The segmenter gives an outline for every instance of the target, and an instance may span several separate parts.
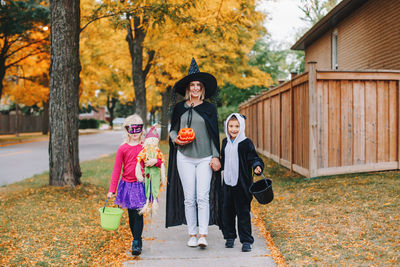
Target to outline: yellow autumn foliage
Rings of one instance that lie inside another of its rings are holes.
[[[262,25],[265,15],[255,10],[255,0],[235,0],[215,1],[199,0],[195,2],[184,0],[178,0],[166,2],[158,0],[126,1],[104,0],[100,6],[95,0],[83,0],[81,4],[82,26],[96,16],[100,17],[112,14],[123,17],[126,13],[133,14],[139,18],[147,33],[144,41],[143,68],[148,59],[147,51],[155,51],[155,56],[149,73],[146,78],[146,91],[147,107],[149,111],[162,104],[160,93],[185,75],[192,56],[196,59],[201,70],[215,75],[220,86],[230,83],[242,88],[246,88],[254,85],[267,86],[271,84],[271,77],[257,68],[248,65],[248,57],[256,40],[264,34],[265,30]],[[80,104],[104,105],[107,95],[117,97],[124,101],[132,101],[134,97],[133,83],[131,79],[132,64],[124,26],[128,21],[111,17],[107,19],[100,19],[90,24],[81,34],[80,48],[82,65],[80,99]],[[177,24],[173,18],[160,15],[156,8],[171,8],[175,5],[181,5],[188,4],[180,15],[189,18],[187,22]]]
[[[27,58],[22,66],[17,68],[13,68],[9,73],[14,79],[6,81],[5,92],[8,97],[8,99],[19,104],[23,104],[27,106],[37,105],[39,107],[43,106],[43,102],[47,102],[49,97],[49,80],[48,72],[50,59],[48,57],[42,58],[44,57],[32,56],[34,57]]]
[[[81,76],[80,99],[80,104],[86,104],[90,103],[93,106],[103,106],[106,102],[107,95],[119,98],[123,101],[130,101],[134,100],[134,96],[131,79],[131,63],[128,46],[125,40],[125,32],[121,29],[116,28],[109,19],[100,19],[92,23],[81,32],[80,41],[80,56],[82,68]],[[90,0],[81,0],[82,26],[90,20],[88,17],[91,13],[96,1]]]
[[[212,73],[217,78],[219,86],[229,83],[241,88],[247,88],[254,85],[263,86],[269,86],[272,82],[270,75],[248,65],[248,57],[255,42],[265,31],[262,25],[264,15],[255,10],[254,1],[231,0],[227,1],[213,1],[199,0],[195,7],[190,8],[184,12],[196,19],[193,23],[182,24],[177,27],[172,21],[168,20],[161,26],[149,28],[145,46],[149,50],[156,51],[155,60],[146,84],[149,89],[153,88],[162,92],[166,87],[170,86],[187,74],[188,69],[192,56],[196,59],[201,71]]]
[[[147,31],[144,45],[143,63],[147,62],[147,51],[155,51],[155,57],[146,80],[148,111],[162,104],[160,93],[186,75],[191,58],[194,57],[197,61],[201,71],[209,72],[216,76],[219,86],[229,83],[241,88],[245,88],[255,85],[271,85],[271,77],[257,68],[248,65],[248,57],[256,40],[264,34],[265,30],[262,25],[264,15],[255,10],[255,0],[220,0],[216,1],[202,0],[192,1],[184,0],[164,1],[158,0],[124,1],[105,0],[100,4],[94,0],[81,0],[81,28],[97,16],[105,16],[112,14],[123,17],[127,13],[135,14],[142,22]],[[135,100],[132,78],[132,63],[122,19],[118,21],[119,25],[115,25],[116,18],[109,18],[96,20],[83,30],[80,37],[80,54],[82,67],[80,93],[80,104],[105,105],[107,95],[119,98],[122,102]],[[11,99],[27,105],[38,104],[48,99],[48,85],[46,79],[49,63],[49,57],[47,53],[44,59],[42,54],[23,61],[23,65],[17,68],[10,68],[8,76],[21,76],[21,70],[27,79],[8,80],[3,92]],[[186,8],[182,8],[180,16],[187,16],[188,21],[177,24],[173,19],[156,12],[157,8],[178,6],[187,3]],[[44,38],[47,33],[42,26],[40,31],[32,32],[31,35],[38,39]],[[32,52],[36,47],[32,46],[32,50],[23,50],[14,56],[21,58]]]

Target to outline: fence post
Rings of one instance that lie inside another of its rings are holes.
[[[317,81],[316,72],[316,62],[311,61],[308,62],[309,76],[309,92],[308,90],[309,96],[309,177],[317,177],[317,140],[316,142],[317,136],[317,108],[316,85]]]
[[[397,82],[397,138],[398,146],[397,150],[398,156],[397,154],[398,160],[398,169],[400,169],[400,78]]]
[[[282,92],[280,92],[279,95],[279,144],[278,159],[278,163],[281,164],[282,154]]]
[[[290,86],[290,170],[293,171],[294,157],[294,99],[293,84],[293,80],[295,76],[296,75],[291,75]]]

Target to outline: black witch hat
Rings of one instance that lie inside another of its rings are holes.
[[[183,96],[185,96],[186,90],[187,87],[190,82],[194,81],[198,81],[202,82],[205,88],[205,98],[208,98],[215,94],[215,93],[217,89],[217,82],[216,78],[212,75],[208,73],[204,72],[200,72],[199,68],[194,58],[192,58],[192,59],[189,70],[188,75],[183,78],[177,82],[174,86],[173,90]]]

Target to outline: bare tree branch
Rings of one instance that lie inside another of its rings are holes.
[[[98,20],[105,18],[111,17],[122,14],[122,12],[117,12],[119,13],[114,13],[105,15],[98,17],[95,18],[86,23],[80,30],[80,33],[88,26],[92,23]]]
[[[9,54],[8,53],[8,57],[9,57],[15,54],[19,51],[32,45],[35,44],[39,43],[45,40],[47,38],[43,38],[43,39],[38,40],[27,44],[27,45],[22,46],[17,49],[13,51]]]
[[[38,52],[32,53],[29,54],[9,64],[4,67],[8,68],[17,64],[27,58],[31,56],[32,56],[44,53],[47,51],[39,50]]]
[[[151,50],[147,52],[148,56],[148,61],[145,68],[143,72],[144,72],[144,76],[146,77],[151,67],[153,59],[154,59],[155,51],[153,50]]]
[[[26,80],[34,82],[35,80],[34,78],[30,77],[21,76],[15,75],[11,75],[7,76],[10,77],[14,80],[15,79],[19,79]]]
[[[5,54],[6,54],[9,47],[8,44],[8,40],[7,35],[4,39],[4,41],[2,49],[1,48],[0,58],[5,58]]]
[[[26,32],[23,32],[21,33],[16,36],[15,35],[14,41],[13,39],[10,43],[9,41],[9,46],[11,46],[21,38],[25,33]]]

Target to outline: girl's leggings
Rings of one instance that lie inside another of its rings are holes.
[[[132,234],[134,240],[138,240],[140,241],[142,237],[143,227],[143,215],[139,215],[138,210],[134,209],[128,209],[130,227]]]

